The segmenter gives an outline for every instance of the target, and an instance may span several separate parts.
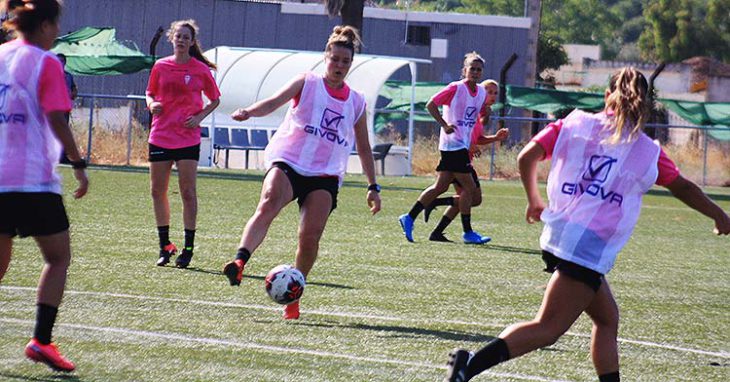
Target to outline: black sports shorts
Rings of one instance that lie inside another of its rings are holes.
[[[192,146],[175,149],[171,149],[163,148],[149,143],[149,156],[148,158],[149,162],[171,161],[186,160],[193,160],[198,161],[200,156],[200,144]]]
[[[472,171],[472,167],[467,148],[455,151],[440,151],[441,155],[441,159],[435,171],[446,171],[458,173],[469,173]]]
[[[334,210],[337,206],[337,199],[339,187],[339,179],[334,176],[303,176],[298,173],[286,163],[282,162],[274,162],[268,171],[275,167],[281,169],[286,175],[292,187],[293,193],[293,200],[297,200],[300,208],[301,208],[308,194],[316,190],[324,190],[330,193],[332,201],[330,212]]]
[[[561,259],[547,251],[543,250],[542,253],[542,258],[546,265],[545,272],[552,273],[557,270],[562,273],[578,281],[582,282],[590,287],[596,292],[598,291],[604,278],[604,275],[595,271],[569,261]]]
[[[0,193],[0,234],[6,234],[12,237],[17,235],[21,237],[34,236],[43,236],[55,234],[68,230],[69,222],[61,195],[48,192],[29,193],[23,192],[12,192],[8,193]]]

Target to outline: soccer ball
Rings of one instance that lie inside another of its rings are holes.
[[[305,284],[305,279],[302,273],[297,269],[289,265],[280,265],[273,268],[267,275],[265,279],[265,288],[267,293],[272,300],[283,305],[287,305],[300,299],[304,290]]]

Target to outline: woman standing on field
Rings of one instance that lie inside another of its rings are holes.
[[[33,337],[25,348],[26,356],[36,362],[43,362],[54,370],[71,372],[76,366],[60,354],[52,339],[52,332],[63,295],[71,256],[69,223],[62,198],[62,186],[60,177],[55,168],[58,163],[62,146],[71,161],[74,176],[79,184],[74,194],[75,199],[83,197],[88,189],[88,180],[85,172],[86,162],[81,158],[65,116],[72,108],[61,63],[49,50],[58,35],[61,9],[60,3],[55,0],[2,0],[0,10],[5,11],[12,7],[15,16],[3,26],[15,32],[18,38],[0,46],[0,111],[5,117],[0,123],[0,281],[8,269],[12,250],[13,238],[32,236],[40,249],[45,262],[38,285],[36,322]]]
[[[157,60],[152,69],[146,93],[147,107],[153,115],[152,126],[149,138],[149,151],[151,190],[158,233],[160,250],[157,265],[163,266],[169,263],[170,257],[176,254],[178,248],[169,240],[170,211],[168,197],[168,186],[173,163],[177,166],[179,187],[182,200],[185,243],[182,251],[175,261],[177,267],[187,268],[193,256],[197,211],[197,198],[196,187],[197,169],[200,152],[200,122],[219,105],[220,92],[209,69],[216,69],[216,65],[210,62],[202,53],[198,38],[198,27],[193,19],[174,21],[167,32],[168,39],[172,43],[174,55]],[[204,107],[201,92],[211,102]]]

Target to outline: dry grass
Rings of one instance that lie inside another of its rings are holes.
[[[701,185],[703,178],[703,147],[696,145],[689,144],[684,146],[668,145],[663,147],[667,154],[677,165],[684,176]],[[708,147],[706,184],[716,186],[730,186],[730,145],[713,145]],[[419,138],[414,142],[413,169],[414,175],[433,176],[440,157],[438,153],[438,138]],[[496,145],[495,150],[495,168],[494,179],[519,179],[519,172],[516,161],[517,155],[524,145],[519,144],[512,147]],[[482,179],[489,178],[491,147],[485,145],[482,156],[474,160],[474,165]],[[542,162],[538,168],[538,178],[544,182],[549,171],[549,162]]]

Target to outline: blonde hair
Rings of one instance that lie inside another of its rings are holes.
[[[636,139],[642,130],[650,115],[648,101],[647,103],[648,82],[642,73],[632,67],[625,67],[612,75],[610,79],[609,88],[609,94],[606,99],[606,109],[614,112],[612,119],[612,125],[614,132],[607,142],[615,144],[625,140],[630,141]]]
[[[486,79],[480,83],[481,86],[486,87],[490,85],[493,85],[499,88],[499,84],[496,80],[490,79]]]
[[[210,61],[203,55],[201,46],[197,37],[199,33],[199,28],[195,20],[191,19],[173,21],[170,26],[167,32],[168,41],[172,42],[176,28],[182,26],[187,27],[191,32],[193,43],[189,50],[190,56],[202,62],[212,69],[217,69],[217,65]]]
[[[344,47],[350,50],[354,56],[354,52],[359,52],[360,48],[363,44],[361,38],[357,29],[351,26],[343,26],[339,25],[334,27],[332,32],[328,39],[325,50],[325,52],[329,52],[334,45]]]

